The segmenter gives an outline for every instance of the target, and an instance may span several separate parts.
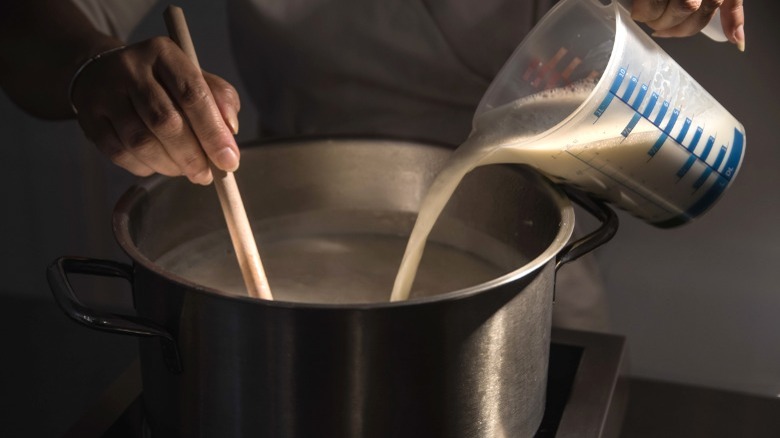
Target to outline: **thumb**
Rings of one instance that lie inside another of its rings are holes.
[[[743,0],[724,0],[720,8],[722,22],[724,33],[731,42],[737,45],[739,51],[745,51],[744,15]]]

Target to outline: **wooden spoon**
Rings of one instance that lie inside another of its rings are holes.
[[[210,160],[209,162],[215,185],[241,271],[249,296],[269,300],[273,299],[256,244],[233,173],[224,171],[216,167]],[[163,14],[169,35],[179,46],[196,66],[200,69],[199,64],[182,8],[170,5]]]

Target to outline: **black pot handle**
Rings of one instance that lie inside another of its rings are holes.
[[[149,320],[129,315],[122,315],[110,314],[97,311],[83,305],[74,292],[68,278],[68,274],[86,274],[104,277],[112,277],[123,278],[132,284],[133,280],[133,271],[131,266],[122,263],[106,260],[71,257],[61,257],[53,262],[47,269],[47,280],[56,301],[65,314],[77,322],[91,328],[107,332],[140,336],[151,336],[161,338],[164,359],[171,372],[181,373],[181,362],[179,352],[174,338],[168,331]]]
[[[575,202],[595,217],[601,222],[601,226],[592,232],[581,238],[566,245],[558,254],[556,258],[556,271],[563,265],[576,259],[592,251],[612,239],[617,231],[619,223],[618,217],[614,211],[603,202],[595,199],[577,190],[563,186],[563,190],[571,200]]]

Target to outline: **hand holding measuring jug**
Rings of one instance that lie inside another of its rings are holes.
[[[680,37],[693,35],[701,31],[709,37],[718,41],[729,41],[737,46],[740,51],[744,51],[745,45],[743,0],[670,0],[664,1],[642,0],[625,1],[620,2],[631,12],[631,17],[635,20],[646,24],[655,31],[652,36],[661,37]]]

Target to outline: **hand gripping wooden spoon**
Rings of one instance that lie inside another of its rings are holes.
[[[224,171],[216,167],[210,160],[209,163],[217,192],[241,271],[249,296],[271,300],[273,299],[256,244],[233,173]],[[169,6],[164,13],[164,17],[169,36],[174,40],[190,59],[196,67],[200,67],[183,11],[180,7]]]

